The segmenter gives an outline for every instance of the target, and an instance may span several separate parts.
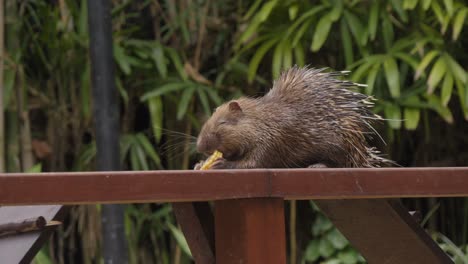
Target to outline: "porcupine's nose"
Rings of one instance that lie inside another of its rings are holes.
[[[210,152],[212,152],[210,145],[210,136],[204,135],[206,136],[199,136],[197,140],[196,149],[197,147],[197,152],[201,153],[210,154]]]

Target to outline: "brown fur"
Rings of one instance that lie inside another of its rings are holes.
[[[369,122],[379,118],[368,109],[372,106],[371,97],[349,90],[357,84],[335,78],[343,73],[325,73],[321,70],[295,67],[283,73],[266,95],[260,98],[249,98],[243,97],[226,103],[217,108],[209,120],[204,124],[197,141],[197,151],[209,154],[218,149],[224,154],[224,158],[215,163],[215,168],[293,168],[306,167],[313,164],[322,163],[329,167],[375,167],[385,160],[377,156],[375,151],[367,146],[365,134],[374,131]]]

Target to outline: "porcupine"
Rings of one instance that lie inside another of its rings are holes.
[[[355,91],[359,85],[349,81],[337,79],[345,72],[326,72],[322,69],[316,69],[294,67],[282,73],[269,92],[262,97],[256,98],[243,97],[225,103],[218,107],[202,128],[197,140],[197,151],[208,155],[217,150],[223,153],[223,158],[216,161],[211,169],[283,168],[300,168],[318,165],[325,167],[377,167],[390,161],[378,156],[378,151],[368,145],[366,138],[370,134],[378,134],[371,125],[374,120],[382,120],[379,116],[371,112],[373,98]]]

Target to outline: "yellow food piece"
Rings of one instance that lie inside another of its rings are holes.
[[[220,152],[216,150],[215,150],[211,156],[206,160],[200,169],[201,170],[206,170],[210,169],[214,162],[218,159],[223,157],[223,154]]]

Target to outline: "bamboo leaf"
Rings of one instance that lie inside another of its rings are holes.
[[[153,48],[151,53],[151,57],[152,57],[159,72],[162,78],[166,78],[167,76],[167,68],[164,55],[163,48],[160,43],[156,43]]]
[[[312,24],[313,20],[310,19],[302,24],[300,28],[299,28],[294,36],[292,43],[292,46],[295,47],[300,41],[306,30],[309,29],[311,24]]]
[[[275,80],[279,75],[282,67],[283,52],[284,46],[287,40],[283,40],[276,46],[273,53],[272,64],[272,75]]]
[[[371,69],[367,77],[367,81],[366,83],[367,85],[366,90],[366,94],[370,95],[373,93],[375,81],[380,69],[380,64],[375,64]]]
[[[328,15],[331,22],[333,22],[337,21],[340,17],[343,11],[343,1],[341,0],[337,1],[336,0],[332,10],[331,11]]]
[[[370,39],[373,40],[374,40],[376,35],[378,22],[379,14],[379,5],[380,1],[372,1],[372,4],[369,16],[368,29],[368,31],[370,35]]]
[[[392,6],[395,10],[401,19],[402,21],[406,23],[408,20],[408,18],[405,10],[403,9],[402,2],[401,0],[390,0]]]
[[[467,83],[467,73],[453,58],[453,57],[446,53],[443,56],[446,64],[448,65],[450,71],[454,76],[455,78],[463,83]]]
[[[152,159],[154,163],[160,167],[161,165],[160,157],[159,156],[154,149],[147,137],[142,134],[143,133],[139,133],[135,136],[138,141],[140,145],[144,150],[147,155]]]
[[[155,96],[148,99],[148,104],[151,121],[151,126],[157,142],[160,142],[162,136],[163,118],[163,102],[161,98],[161,96]]]
[[[329,15],[324,15],[319,21],[316,27],[312,42],[311,49],[314,52],[318,51],[322,46],[326,40],[328,36],[329,32],[331,28],[332,22]]]
[[[408,10],[412,10],[417,6],[418,0],[404,0],[403,7],[403,8]]]
[[[173,82],[175,83],[170,83],[160,86],[153,90],[142,95],[141,100],[141,101],[145,101],[153,97],[164,95],[168,93],[177,91],[182,89],[188,85],[188,83],[184,82]]]
[[[117,44],[114,44],[113,47],[113,52],[115,60],[119,66],[119,67],[125,75],[129,75],[131,73],[131,69],[130,64],[123,48]]]
[[[209,102],[207,96],[205,92],[205,90],[201,89],[197,89],[197,93],[200,100],[202,106],[206,115],[210,116],[211,114],[211,112]]]
[[[398,98],[400,95],[400,84],[398,66],[394,58],[388,57],[384,62],[384,69],[386,77],[387,83],[388,84],[390,93],[393,98]]]
[[[439,58],[435,64],[434,65],[431,71],[427,82],[428,86],[428,94],[432,94],[436,87],[444,75],[446,71],[447,66],[443,58]]]
[[[419,79],[419,78],[422,74],[431,61],[439,54],[439,51],[435,50],[431,50],[433,51],[428,52],[421,61],[416,70],[415,77],[415,79]]]
[[[387,14],[386,14],[382,16],[382,31],[384,42],[385,47],[388,51],[391,47],[394,39],[394,33],[393,26]]]
[[[290,7],[289,5],[288,12],[290,20],[294,20],[297,16],[298,11],[299,9],[298,4],[292,4]]]
[[[401,127],[401,113],[400,108],[398,105],[392,104],[387,104],[384,109],[385,116],[388,120],[387,119],[389,126],[393,129],[400,129]]]
[[[223,101],[221,97],[219,96],[217,92],[214,88],[215,87],[210,87],[202,86],[202,88],[206,91],[208,95],[211,99],[216,105],[221,105]]]
[[[186,240],[182,232],[172,224],[169,222],[167,222],[167,224],[170,230],[176,241],[185,254],[186,254],[191,257],[192,256],[188,245]]]
[[[361,46],[365,45],[366,42],[364,29],[363,26],[357,16],[351,13],[351,12],[346,11],[344,12],[346,20],[349,25],[351,32],[355,39],[357,43]]]
[[[294,53],[295,63],[301,67],[305,65],[305,56],[304,49],[301,43],[300,42],[295,46],[294,51]]]
[[[423,9],[426,10],[431,6],[432,0],[422,0],[423,4]]]
[[[252,58],[249,64],[248,77],[248,81],[250,84],[253,80],[256,74],[260,62],[266,53],[278,40],[277,38],[268,41],[264,43],[263,44],[256,52]]]
[[[354,60],[354,56],[352,44],[351,37],[348,27],[347,27],[345,19],[341,19],[340,24],[340,31],[342,39],[342,43],[345,56],[345,63],[348,67],[352,64]]]
[[[452,40],[457,40],[460,34],[464,24],[466,17],[468,13],[468,8],[462,8],[457,14],[454,19],[453,26],[452,36]]]
[[[285,41],[283,48],[283,68],[286,69],[290,68],[292,65],[292,49],[289,41]]]
[[[249,38],[251,38],[253,34],[257,32],[260,25],[266,20],[277,3],[277,0],[273,0],[264,4],[262,7],[255,16],[252,21],[246,29],[241,35],[239,38],[239,40],[235,46],[235,49],[238,49],[242,43],[246,42]]]
[[[444,0],[444,4],[447,11],[449,17],[451,17],[453,15],[454,9],[454,5],[453,0]]]
[[[187,111],[187,109],[190,103],[190,99],[191,99],[195,90],[196,89],[192,86],[188,86],[183,92],[180,100],[178,106],[177,116],[177,120],[181,120],[186,113]]]
[[[180,77],[184,80],[188,80],[188,78],[187,74],[184,69],[182,62],[179,56],[175,50],[171,48],[166,48],[165,50],[168,55],[171,59]]]
[[[419,123],[420,117],[420,109],[414,108],[405,108],[404,110],[405,128],[408,130],[415,130],[417,127]]]
[[[452,74],[448,73],[444,75],[446,76],[445,77],[442,86],[441,95],[442,106],[447,106],[452,94],[454,84],[454,80]]]

